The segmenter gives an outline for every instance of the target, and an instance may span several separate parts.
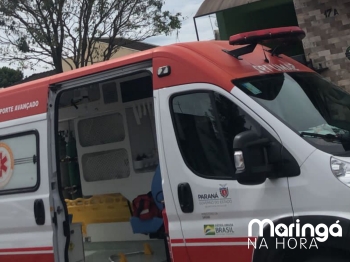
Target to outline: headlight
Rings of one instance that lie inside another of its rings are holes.
[[[333,173],[339,180],[345,184],[350,187],[350,163],[331,157],[331,169]]]

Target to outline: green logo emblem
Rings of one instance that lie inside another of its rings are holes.
[[[205,235],[215,235],[215,226],[213,225],[204,225],[204,231]]]

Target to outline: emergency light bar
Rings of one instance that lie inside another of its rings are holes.
[[[230,45],[249,45],[235,50],[230,51],[224,50],[224,51],[237,58],[242,55],[250,53],[254,51],[257,44],[266,44],[270,42],[279,43],[278,47],[289,45],[302,40],[306,35],[304,31],[299,27],[294,26],[290,27],[284,27],[260,30],[237,34],[230,37],[229,42]],[[278,55],[278,48],[276,48],[271,52],[273,56],[274,55]]]
[[[279,41],[286,42],[284,41],[302,40],[305,36],[305,32],[300,28],[296,26],[291,27],[286,27],[267,29],[249,32],[237,34],[230,37],[229,41],[230,45],[239,45],[260,43],[274,41]]]

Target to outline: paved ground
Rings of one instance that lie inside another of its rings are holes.
[[[164,246],[164,242],[156,240],[151,240],[146,242],[144,241],[115,242],[88,243],[84,243],[85,259],[86,262],[122,262],[118,254],[122,253],[126,254],[127,262],[166,262],[166,256]],[[153,252],[153,255],[137,254],[133,254],[127,255],[127,253],[131,253],[145,250],[144,249],[145,242],[149,244]]]

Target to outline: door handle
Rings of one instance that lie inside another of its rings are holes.
[[[44,203],[42,199],[36,199],[34,203],[34,212],[35,220],[37,224],[38,225],[44,225],[45,223],[45,210]]]
[[[194,209],[193,198],[193,197],[190,185],[187,183],[182,183],[178,185],[178,196],[181,209],[184,213],[192,213]]]

